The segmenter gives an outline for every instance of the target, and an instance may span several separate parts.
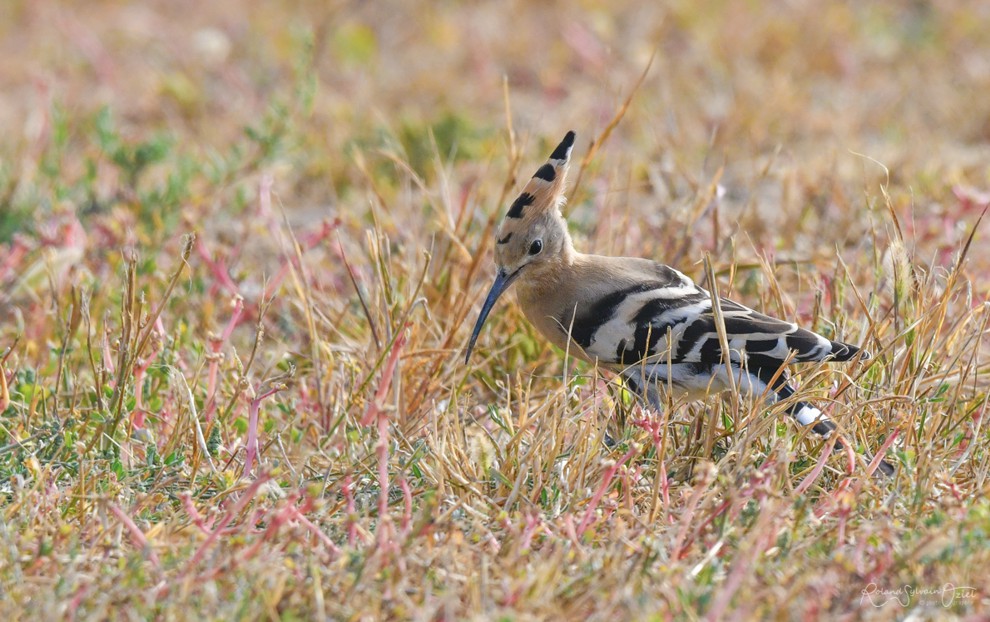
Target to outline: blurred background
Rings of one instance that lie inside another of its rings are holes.
[[[588,164],[592,172],[572,194],[572,223],[586,250],[645,254],[674,261],[697,251],[693,246],[670,258],[663,228],[692,229],[718,255],[720,240],[744,229],[747,249],[800,248],[826,234],[830,245],[856,245],[872,235],[870,200],[881,184],[904,201],[906,226],[955,248],[961,236],[945,206],[953,187],[986,187],[990,157],[990,7],[984,2],[611,2],[607,3],[367,2],[66,2],[10,0],[0,10],[0,156],[0,243],[36,225],[37,214],[69,212],[83,220],[114,212],[120,234],[148,238],[129,221],[154,222],[159,239],[189,227],[184,218],[239,237],[228,216],[243,213],[263,171],[295,224],[341,218],[343,231],[359,238],[372,219],[368,197],[385,204],[400,196],[419,204],[383,210],[376,217],[397,242],[424,245],[469,209],[467,230],[476,231],[505,208],[498,201],[514,155],[532,167],[569,128],[578,131],[578,159],[630,101],[621,121]],[[696,210],[700,188],[719,183],[722,229],[712,227]],[[509,114],[518,152],[510,154]]]
[[[295,132],[280,161],[292,169],[281,185],[282,200],[291,195],[292,208],[325,208],[354,182],[353,150],[368,148],[399,149],[421,175],[432,175],[429,164],[436,150],[445,162],[469,161],[480,175],[491,162],[503,173],[506,156],[506,91],[515,128],[530,159],[543,153],[538,149],[574,128],[584,146],[607,126],[655,54],[654,61],[598,165],[613,171],[610,159],[633,152],[638,168],[662,162],[702,177],[723,165],[753,172],[753,159],[774,157],[804,170],[810,184],[828,169],[855,184],[869,166],[851,150],[882,162],[894,176],[914,173],[954,180],[987,163],[990,119],[990,38],[985,36],[990,10],[985,2],[693,2],[386,2],[204,3],[192,1],[66,2],[9,0],[0,11],[0,128],[6,175],[26,166],[56,127],[52,114],[76,119],[110,105],[118,131],[133,141],[166,132],[181,152],[221,152],[281,108]],[[73,158],[64,174],[80,174],[81,158]],[[77,138],[70,130],[64,149],[71,151]],[[646,183],[645,175],[633,175],[632,183]]]

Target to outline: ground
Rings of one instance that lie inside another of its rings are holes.
[[[535,3],[94,1],[8,0],[0,11],[0,544],[0,612],[4,619],[795,619],[981,618],[990,612],[988,465],[990,223],[979,220],[990,199],[990,6],[985,2],[630,2]],[[611,376],[547,346],[508,298],[493,314],[468,365],[463,350],[492,275],[493,229],[520,186],[571,128],[578,134],[565,214],[580,250],[660,259],[703,281],[708,256],[719,292],[873,351],[870,362],[796,369],[801,397],[824,406],[852,444],[835,454],[775,408],[728,396],[656,412],[640,408]],[[868,476],[873,453],[897,466],[893,479]]]

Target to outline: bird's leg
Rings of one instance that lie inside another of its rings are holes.
[[[805,425],[812,424],[812,431],[824,439],[828,439],[837,430],[837,426],[818,408],[804,401],[796,401],[787,408],[787,412],[793,416],[799,423]],[[794,389],[787,384],[786,380],[781,373],[771,393],[771,401],[777,401],[786,399],[794,395]],[[881,460],[878,466],[877,472],[889,477],[893,476],[895,472],[894,466],[886,460]],[[840,433],[832,450],[837,452],[846,446],[847,442]],[[872,456],[867,454],[868,458],[872,460]]]

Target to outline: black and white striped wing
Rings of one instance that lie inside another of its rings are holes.
[[[678,278],[647,280],[635,285],[618,289],[578,308],[571,333],[573,339],[590,355],[607,364],[630,366],[650,357],[659,362],[669,360],[672,364],[693,363],[701,367],[722,363],[723,359],[709,293],[678,272],[671,270]],[[772,376],[794,351],[793,362],[821,361],[828,358],[840,361],[849,359],[859,351],[857,347],[832,341],[794,324],[770,317],[729,300],[720,301],[732,361],[745,364],[753,373],[764,372]]]
[[[791,323],[762,314],[731,300],[721,299],[720,303],[731,360],[738,362],[745,362],[750,371],[761,376],[767,374],[772,376],[789,357],[792,362],[812,362],[828,360],[843,361],[849,360],[859,351],[858,347],[831,340]],[[710,298],[706,310],[692,321],[686,324],[684,330],[678,336],[674,345],[674,358],[681,362],[694,362],[706,364],[720,363],[723,359]]]

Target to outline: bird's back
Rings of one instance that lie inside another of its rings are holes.
[[[644,361],[694,365],[702,372],[724,361],[709,292],[699,287],[688,277],[673,268],[644,259],[576,254],[568,266],[560,268],[536,290],[520,287],[519,300],[527,317],[560,347],[566,347],[568,334],[586,358],[614,368],[628,368]],[[772,377],[785,361],[802,362],[850,359],[859,351],[857,347],[828,339],[794,324],[765,315],[728,299],[719,299],[732,360],[760,376]]]

